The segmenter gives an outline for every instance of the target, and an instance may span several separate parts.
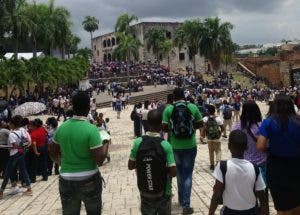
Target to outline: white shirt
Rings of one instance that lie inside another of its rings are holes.
[[[147,120],[147,117],[150,110],[144,109],[141,111],[142,115],[142,120]]]
[[[225,177],[225,189],[223,195],[223,202],[224,206],[234,210],[247,210],[253,208],[256,204],[256,200],[253,189],[255,184],[255,190],[258,191],[265,190],[266,186],[260,173],[255,183],[256,177],[254,166],[248,160],[232,158],[227,161],[227,171]],[[213,174],[213,175],[217,180],[223,183],[223,178],[222,173],[220,169],[220,164],[219,162]]]
[[[25,136],[24,132],[22,131],[25,129],[21,129],[20,127],[20,129],[12,131],[9,135],[8,140],[8,146],[13,146],[13,144],[19,145],[21,143],[21,139],[22,137],[27,137],[27,135]],[[18,149],[11,149],[9,150],[10,156],[12,156],[18,153]]]

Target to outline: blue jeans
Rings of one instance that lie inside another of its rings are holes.
[[[8,182],[9,178],[15,178],[13,177],[12,177],[15,172],[17,166],[19,169],[19,170],[22,180],[24,180],[25,183],[27,187],[30,187],[30,182],[29,177],[27,172],[25,163],[24,154],[20,154],[18,153],[14,155],[9,157],[9,158],[5,172],[3,181],[1,187],[2,192],[5,188]]]
[[[102,179],[99,172],[87,179],[82,181],[72,181],[66,180],[60,177],[59,182],[59,190],[61,199],[63,215],[80,215],[81,202],[84,202],[87,215],[101,215],[102,201],[101,194],[102,196]]]
[[[190,200],[192,185],[192,176],[194,167],[195,159],[197,152],[197,148],[195,147],[196,148],[179,150],[174,150],[174,155],[176,164],[177,172],[177,178],[178,196],[179,204],[185,208],[189,208],[190,206]]]

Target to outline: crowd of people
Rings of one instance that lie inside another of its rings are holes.
[[[134,125],[134,140],[132,145],[128,162],[128,170],[136,170],[137,184],[141,198],[141,213],[146,215],[171,214],[172,190],[172,177],[177,179],[178,204],[182,207],[182,214],[193,214],[194,210],[191,204],[191,196],[194,166],[197,155],[197,143],[207,144],[209,155],[209,167],[215,180],[209,211],[209,215],[215,214],[218,205],[223,205],[221,214],[226,215],[269,215],[269,191],[278,214],[300,215],[300,175],[297,169],[300,163],[300,119],[299,115],[300,101],[300,94],[297,88],[274,89],[253,87],[252,89],[241,89],[239,85],[233,86],[232,79],[227,73],[221,72],[215,75],[213,82],[206,82],[192,74],[176,76],[161,76],[159,72],[149,73],[145,72],[144,76],[151,81],[156,76],[157,83],[176,85],[173,93],[168,95],[165,101],[159,100],[135,104],[130,115]],[[12,116],[8,108],[0,111],[0,172],[3,179],[0,191],[0,199],[4,198],[4,190],[10,180],[12,187],[12,194],[23,192],[27,195],[32,195],[31,184],[36,182],[36,176],[41,175],[43,181],[47,181],[50,174],[60,175],[59,186],[63,214],[78,214],[83,200],[87,214],[101,214],[102,200],[102,177],[98,167],[102,166],[106,159],[110,163],[109,148],[111,141],[108,118],[98,112],[96,99],[91,98],[92,92],[83,92],[73,89],[59,89],[56,93],[38,98],[33,95],[35,101],[45,102],[49,108],[49,113],[57,116],[48,118],[44,124],[38,117],[31,121],[18,115]],[[129,98],[124,91],[117,91],[118,83],[108,83],[106,89],[112,96],[112,107],[117,113],[117,118],[121,118],[121,111],[126,108]],[[221,140],[227,140],[232,159],[222,160]],[[264,119],[257,101],[268,102],[269,110],[267,115]],[[126,71],[126,65],[117,65],[105,65],[105,68],[116,72]],[[95,77],[102,73],[102,67],[94,66],[90,73]],[[17,99],[9,102],[9,107],[17,107],[22,101]],[[147,65],[139,69],[148,71]],[[131,70],[135,70],[137,66],[131,65]],[[64,122],[58,125],[62,116]],[[199,129],[199,141],[196,134]],[[17,182],[21,182],[21,191]]]
[[[214,193],[212,197],[209,214],[214,214],[221,198],[223,206],[222,214],[245,214],[249,215],[260,214],[269,214],[269,190],[278,214],[300,214],[300,187],[298,182],[300,175],[294,171],[300,163],[300,148],[299,141],[300,117],[298,112],[300,105],[300,95],[292,88],[274,92],[274,95],[268,95],[268,99],[273,98],[269,103],[269,110],[267,116],[264,120],[260,109],[254,98],[258,98],[255,90],[249,93],[237,92],[229,93],[208,91],[204,89],[197,96],[188,93],[182,89],[176,88],[173,94],[168,95],[167,101],[150,107],[149,101],[145,101],[144,108],[141,103],[135,105],[130,117],[134,123],[134,134],[137,138],[133,144],[128,165],[128,169],[136,169],[137,173],[138,188],[141,192],[141,208],[142,214],[170,214],[171,197],[170,184],[171,177],[177,177],[178,202],[183,209],[183,214],[192,214],[194,210],[190,205],[190,201],[192,182],[192,176],[197,152],[195,132],[200,129],[200,142],[208,145],[210,169],[215,177]],[[142,162],[144,157],[154,153],[149,139],[156,143],[160,142],[161,148],[165,155],[166,168],[158,167],[156,162]],[[221,161],[221,138],[228,139],[228,147],[233,157],[226,161]],[[158,171],[152,171],[152,183],[146,187],[150,166]],[[165,192],[160,188],[161,180],[165,180]],[[229,139],[225,131],[230,131]],[[156,184],[157,188],[151,188],[152,184]],[[158,193],[160,193],[160,198],[156,198]],[[155,197],[155,201],[148,196]]]

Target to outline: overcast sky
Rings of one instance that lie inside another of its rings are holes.
[[[89,34],[83,30],[81,24],[85,16],[89,15],[97,17],[100,21],[100,29],[93,34],[97,36],[108,32],[113,31],[117,17],[125,12],[137,15],[140,21],[183,21],[186,19],[198,17],[203,18],[210,16],[219,16],[222,20],[231,22],[234,26],[232,33],[233,40],[240,44],[246,44],[255,43],[255,44],[279,42],[283,39],[292,39],[300,38],[300,0],[55,0],[56,6],[64,6],[71,12],[74,32],[83,39],[81,46],[89,46]],[[36,0],[39,2],[47,2],[47,0]]]

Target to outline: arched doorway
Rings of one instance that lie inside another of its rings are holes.
[[[113,37],[111,41],[112,45],[113,46],[117,45],[116,44],[115,38]]]
[[[111,45],[111,40],[109,38],[107,41],[107,47],[110,47]]]
[[[109,63],[112,59],[112,57],[110,53],[107,55],[107,59]]]
[[[104,40],[103,43],[103,44],[104,49],[107,45],[106,40]]]
[[[104,54],[103,61],[106,62],[107,62],[107,56],[108,55]]]

